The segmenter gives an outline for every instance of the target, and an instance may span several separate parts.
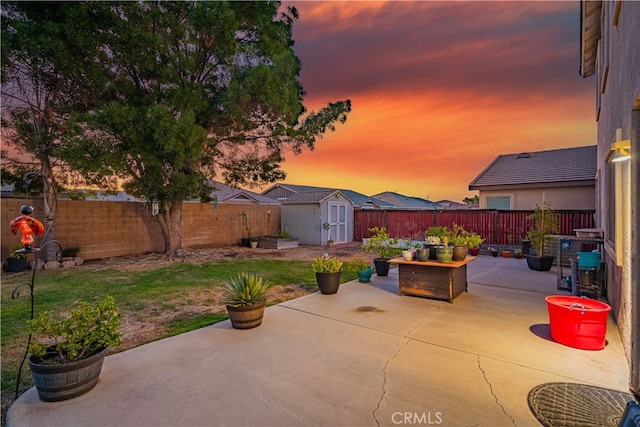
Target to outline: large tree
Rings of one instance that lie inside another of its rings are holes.
[[[338,122],[344,122],[351,107],[348,100],[331,103],[317,112],[307,113],[302,103],[304,94],[298,79],[301,64],[293,52],[292,25],[298,14],[293,7],[279,13],[279,2],[227,2],[182,1],[178,2],[108,2],[82,3],[87,12],[74,16],[78,24],[70,26],[66,19],[55,19],[76,3],[39,3],[38,10],[16,4],[24,20],[42,28],[52,28],[48,35],[60,46],[60,52],[82,57],[82,61],[70,61],[59,53],[52,55],[51,61],[59,77],[70,82],[74,92],[82,88],[81,104],[86,112],[67,122],[66,129],[75,131],[72,137],[66,132],[58,155],[75,168],[94,178],[119,176],[126,191],[159,203],[159,219],[165,242],[165,252],[172,253],[181,248],[180,226],[183,200],[209,194],[209,179],[217,178],[232,184],[257,185],[282,179],[286,176],[280,165],[287,151],[298,154],[305,148],[313,149],[315,141]]]

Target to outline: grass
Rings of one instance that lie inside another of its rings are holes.
[[[254,272],[264,277],[274,285],[298,289],[304,293],[315,292],[317,288],[314,275],[307,261],[260,259],[239,259],[235,260],[225,260],[199,265],[183,263],[140,271],[129,271],[112,268],[97,269],[77,268],[37,272],[35,287],[35,313],[45,310],[60,311],[68,309],[80,300],[94,300],[108,294],[113,295],[124,318],[153,326],[155,332],[144,336],[123,336],[123,344],[115,349],[110,349],[110,353],[121,351],[151,341],[197,329],[227,319],[226,309],[220,304],[217,289],[232,276],[243,271]],[[9,406],[13,401],[18,367],[25,348],[28,335],[26,324],[30,314],[29,287],[21,287],[21,296],[15,300],[10,297],[14,287],[31,279],[30,272],[2,279],[1,293],[1,352],[2,404],[3,420]],[[33,384],[26,363],[22,375],[21,393]],[[342,277],[343,282],[357,278],[356,273],[345,270]],[[290,298],[288,293],[269,299],[270,305]]]

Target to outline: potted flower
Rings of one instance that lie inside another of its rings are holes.
[[[269,282],[260,276],[253,274],[242,272],[225,283],[223,287],[223,301],[226,305],[227,311],[233,328],[238,329],[250,329],[259,326],[262,322],[267,299],[271,286]]]
[[[376,253],[380,256],[373,258],[377,276],[387,276],[389,268],[389,260],[393,257],[398,256],[401,250],[397,247],[398,243],[398,238],[392,238],[388,235],[385,227],[373,227],[368,230],[374,235],[367,239],[365,243],[362,246],[365,251],[371,253]]]
[[[5,268],[7,272],[20,272],[24,271],[27,267],[27,254],[23,252],[18,251],[23,248],[23,244],[17,244],[11,247],[11,256],[6,258]]]
[[[460,261],[465,259],[469,248],[467,242],[467,236],[468,232],[461,226],[454,223],[450,240],[453,245],[453,261]]]
[[[357,275],[359,282],[364,283],[369,283],[372,275],[372,268],[366,260],[360,258],[356,258],[348,262],[347,267],[348,271],[352,273]]]
[[[537,251],[536,255],[530,254],[526,255],[527,263],[529,268],[536,271],[550,271],[555,256],[545,255],[544,250],[545,243],[550,237],[550,235],[558,233],[558,224],[556,215],[551,208],[551,202],[543,202],[542,206],[537,204],[533,213],[528,217],[534,221],[534,227],[527,233],[527,237],[532,241],[532,247]]]
[[[65,316],[55,316],[49,311],[42,312],[38,317],[29,321],[29,332],[33,335],[29,347],[30,356],[29,363],[39,398],[44,401],[57,401],[69,399],[87,392],[97,384],[108,346],[121,344],[120,317],[113,297],[108,295],[94,304],[82,301]],[[50,385],[56,383],[56,388]]]
[[[315,258],[312,262],[312,268],[315,274],[318,287],[321,293],[326,295],[329,294],[335,294],[338,290],[340,283],[343,262],[334,257],[330,259],[326,252],[323,256]]]

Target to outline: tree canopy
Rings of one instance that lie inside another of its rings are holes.
[[[118,177],[127,193],[159,202],[166,253],[181,249],[180,224],[182,200],[209,195],[212,178],[239,185],[258,185],[283,179],[286,173],[280,168],[287,152],[299,154],[306,148],[312,150],[317,139],[340,122],[344,122],[351,107],[350,100],[335,101],[317,112],[307,112],[303,105],[304,90],[298,80],[301,64],[293,52],[292,27],[298,12],[292,7],[280,12],[280,2],[139,1],[135,2],[50,2],[33,4],[26,2],[3,2],[3,34],[11,48],[2,55],[13,62],[20,57],[45,59],[45,82],[55,82],[56,93],[65,88],[59,113],[64,119],[64,132],[58,135],[55,155],[90,180],[104,186],[107,178]],[[26,40],[27,33],[46,33],[46,42],[36,45]]]

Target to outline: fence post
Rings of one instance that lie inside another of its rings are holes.
[[[500,225],[499,216],[499,211],[494,209],[493,214],[494,219],[493,224],[493,243],[497,245],[499,245],[500,244],[499,239],[499,223]]]

